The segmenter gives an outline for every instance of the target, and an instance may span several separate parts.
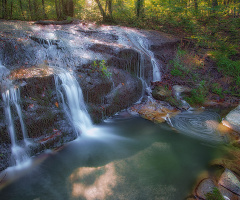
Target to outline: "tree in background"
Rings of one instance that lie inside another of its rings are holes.
[[[137,0],[136,3],[136,14],[137,18],[139,18],[143,17],[144,13],[144,0]]]
[[[106,0],[105,5],[105,10],[104,10],[102,5],[100,1],[101,0],[95,0],[97,4],[101,14],[103,18],[103,21],[107,22],[111,22],[113,21],[112,8],[112,0]]]

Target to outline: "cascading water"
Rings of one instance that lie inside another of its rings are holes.
[[[12,82],[8,79],[6,77],[9,72],[9,70],[2,65],[0,63],[1,75],[1,79],[0,83],[2,91],[2,97],[4,104],[4,108],[8,130],[11,140],[12,161],[16,166],[20,166],[25,163],[29,160],[28,150],[28,146],[31,144],[28,140],[28,136],[25,127],[22,114],[21,108],[19,103],[20,99],[20,93],[19,88],[18,88],[12,84]],[[13,107],[15,107],[20,122],[24,145],[19,145],[17,140],[16,133],[14,127],[14,120],[13,122],[11,107],[13,110]]]
[[[74,128],[78,136],[85,133],[90,129],[92,128],[92,122],[90,117],[87,111],[84,101],[82,91],[75,77],[69,72],[65,70],[61,69],[61,72],[56,74],[55,77],[55,82],[57,91],[59,96],[59,100],[62,102],[64,110],[67,115],[67,116]]]
[[[143,71],[142,67],[143,55],[147,55],[150,58],[153,69],[153,76],[152,74],[153,79],[152,82],[161,81],[161,77],[160,68],[161,68],[160,64],[156,59],[153,52],[149,49],[149,43],[146,37],[135,31],[130,29],[123,29],[126,37],[127,39],[127,41],[131,41],[131,46],[133,46],[141,55],[140,62],[141,60],[140,68],[141,72]],[[139,77],[142,78],[142,76]]]
[[[71,57],[76,53],[71,47],[76,44],[65,43],[64,40],[63,31],[53,29],[47,29],[40,32],[41,37],[45,38],[39,41],[40,44],[45,47],[38,53],[39,58],[43,59],[45,63],[51,65],[55,70],[55,84],[58,96],[59,102],[62,102],[63,108],[66,115],[73,127],[78,137],[92,127],[92,123],[89,115],[86,108],[81,88],[76,79],[66,67],[70,67],[71,68],[77,65],[76,60]],[[80,41],[75,38],[74,39],[75,42]],[[74,36],[72,35],[68,35],[69,38]],[[66,58],[65,54],[69,55]],[[78,52],[80,56],[82,54]]]
[[[23,120],[21,109],[19,103],[18,104],[19,98],[19,89],[12,86],[4,92],[3,91],[2,96],[4,103],[4,107],[8,129],[10,135],[11,141],[11,146],[13,162],[18,166],[19,166],[29,160],[29,156],[27,150],[27,148],[30,143],[27,139],[27,132],[26,132]],[[20,122],[23,136],[24,143],[23,147],[17,144],[16,134],[15,131],[14,126],[14,122],[12,118],[11,105],[15,105]]]

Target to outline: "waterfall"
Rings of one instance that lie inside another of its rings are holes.
[[[2,97],[6,120],[7,126],[11,141],[12,161],[17,167],[21,166],[27,162],[25,161],[29,161],[28,148],[28,147],[31,143],[28,140],[28,136],[25,127],[22,114],[21,108],[19,103],[20,101],[20,92],[19,88],[13,85],[11,80],[8,79],[7,76],[9,74],[9,70],[0,63],[0,84],[2,92]],[[14,106],[20,122],[22,135],[23,137],[23,144],[20,145],[18,140],[17,142],[17,138],[14,126],[14,121],[12,117],[12,110]]]
[[[160,71],[161,65],[157,60],[154,55],[154,53],[150,50],[150,46],[148,41],[146,37],[135,31],[130,29],[125,29],[124,32],[127,38],[127,41],[131,41],[131,43],[130,45],[132,46],[141,54],[141,58],[140,59],[142,60],[143,55],[147,55],[150,58],[153,69],[153,82],[160,81],[161,81],[161,75]],[[140,70],[143,71],[142,66],[140,66]],[[140,65],[142,65],[141,63]]]
[[[55,75],[55,79],[56,89],[58,94],[59,100],[62,104],[65,112],[67,116],[75,130],[78,136],[85,133],[91,128],[92,128],[92,122],[85,105],[83,96],[82,91],[77,80],[76,79],[71,73],[65,70],[61,69],[60,72]]]
[[[47,48],[39,52],[39,57],[44,58],[44,62],[47,64],[51,64],[55,71],[55,84],[57,92],[59,102],[61,102],[65,113],[75,131],[77,136],[86,133],[88,129],[92,127],[92,122],[88,113],[85,105],[83,96],[82,91],[78,82],[74,76],[64,67],[69,66],[73,67],[77,65],[72,57],[74,53],[72,50],[71,45],[75,44],[68,44],[64,42],[64,38],[62,38],[60,31],[45,30],[47,31],[41,33],[41,37],[45,37],[47,38],[39,41],[41,45],[47,44]],[[61,44],[63,48],[58,47]],[[72,37],[69,34],[68,37]],[[65,54],[68,54],[67,58]],[[58,42],[56,45],[56,40]]]
[[[6,91],[2,93],[2,96],[4,104],[4,109],[6,117],[6,121],[8,126],[8,131],[10,135],[11,141],[11,147],[13,162],[15,162],[16,166],[20,166],[28,160],[29,160],[29,156],[27,152],[27,147],[30,143],[27,139],[27,132],[26,132],[23,120],[21,109],[19,103],[19,98],[20,96],[19,89],[14,87],[15,86],[10,86],[10,88],[6,90]],[[15,131],[14,126],[14,122],[12,117],[11,106],[14,105],[17,111],[18,116],[20,121],[22,133],[23,134],[24,146],[22,147],[18,145]]]

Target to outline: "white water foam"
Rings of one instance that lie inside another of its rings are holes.
[[[28,142],[27,137],[27,132],[26,132],[23,120],[21,109],[19,103],[18,104],[19,98],[19,89],[14,87],[15,86],[12,86],[4,92],[3,91],[2,96],[4,103],[4,107],[8,129],[9,135],[10,133],[11,143],[12,159],[14,163],[16,166],[20,166],[29,160],[30,156],[28,154],[28,150],[27,146],[31,144]],[[16,132],[15,131],[14,126],[14,122],[12,118],[11,105],[15,105],[20,122],[25,146],[21,146],[17,144]]]
[[[124,29],[122,29],[126,38],[124,41],[123,37],[120,41],[123,43],[127,43],[135,49],[141,54],[141,58],[139,59],[142,59],[143,55],[147,55],[150,58],[153,69],[153,75],[152,73],[153,78],[153,82],[160,81],[161,81],[161,73],[160,71],[161,65],[157,60],[154,55],[154,53],[150,50],[149,46],[150,48],[149,42],[145,36],[138,32],[132,29],[126,28]],[[141,60],[140,68],[140,72],[143,73],[144,66],[143,65],[142,67],[143,63]],[[131,41],[131,44],[129,44],[129,41]],[[142,76],[138,76],[141,78],[142,78]]]
[[[85,105],[83,96],[82,91],[75,77],[69,72],[65,70],[61,69],[60,72],[55,75],[55,80],[56,88],[58,93],[59,99],[62,103],[65,112],[67,116],[74,128],[78,137],[81,134],[87,133],[87,131],[93,127],[92,122]]]

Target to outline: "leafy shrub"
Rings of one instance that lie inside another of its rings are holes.
[[[109,73],[108,66],[106,66],[106,62],[107,61],[103,60],[99,62],[95,61],[93,63],[93,71],[98,71],[96,72],[102,73],[100,74],[104,77],[110,78],[112,75],[112,74],[110,71]]]
[[[221,194],[217,187],[214,187],[212,192],[207,193],[205,196],[207,200],[225,200],[223,196]]]
[[[220,84],[218,83],[214,83],[212,86],[212,92],[219,95],[222,99],[223,97],[223,90]]]
[[[186,101],[191,105],[198,105],[204,103],[207,93],[207,90],[205,86],[205,82],[204,80],[200,82],[197,88],[196,88],[191,91],[191,95],[186,97],[185,98]]]

